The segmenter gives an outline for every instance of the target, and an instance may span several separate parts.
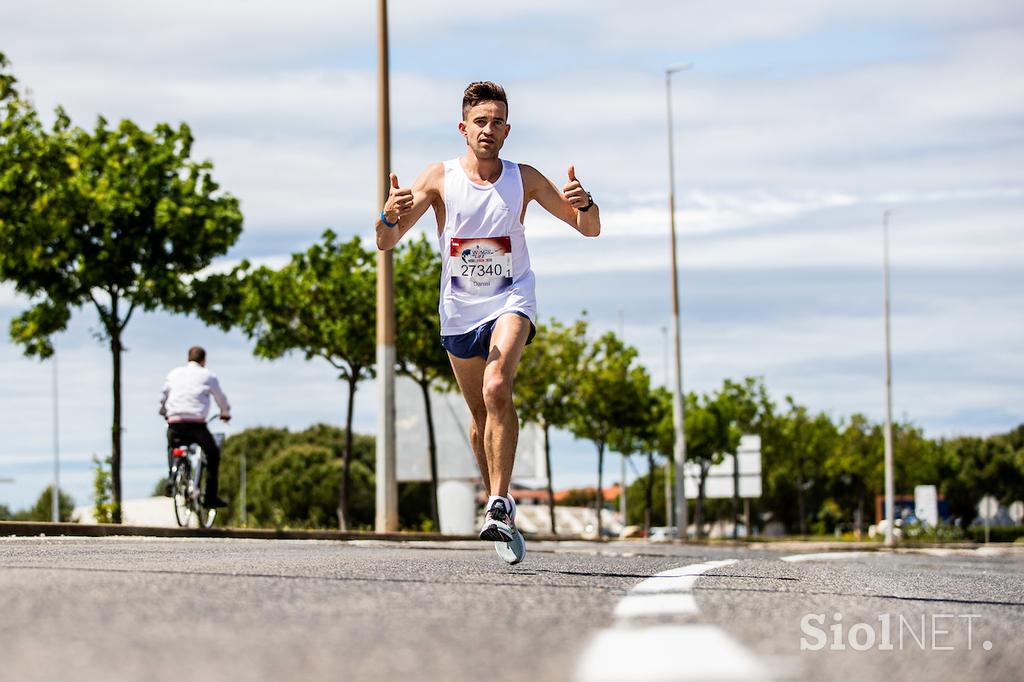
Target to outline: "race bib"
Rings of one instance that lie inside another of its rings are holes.
[[[452,287],[454,291],[474,296],[492,296],[503,292],[512,285],[511,240],[509,236],[486,238],[464,239],[452,238],[450,247]]]

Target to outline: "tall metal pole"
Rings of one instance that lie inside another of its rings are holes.
[[[893,546],[895,541],[894,530],[894,481],[893,458],[892,415],[891,342],[890,321],[890,287],[889,264],[889,218],[892,211],[886,210],[883,214],[883,243],[885,355],[886,411],[884,436],[885,458],[885,513],[887,524],[885,535],[885,546]]]
[[[627,470],[626,461],[627,455],[621,452],[620,463],[620,478],[621,482],[620,495],[620,509],[623,526],[627,525],[628,512],[627,499]],[[620,304],[618,307],[619,329],[619,335],[624,344],[624,306]]]
[[[54,460],[54,476],[52,490],[51,516],[54,523],[60,522],[60,466],[59,443],[59,392],[57,355],[55,350],[53,357],[53,438]]]
[[[673,526],[673,484],[670,474],[672,468],[668,460],[666,462],[664,476],[665,517],[666,519],[665,524],[668,528]],[[668,326],[662,326],[664,354],[665,382],[666,390],[670,385],[670,372],[668,332]]]
[[[675,463],[675,514],[678,524],[678,536],[683,539],[687,539],[688,513],[684,481],[684,465],[686,454],[684,400],[682,374],[682,360],[677,256],[676,247],[675,202],[672,101],[671,96],[671,77],[673,73],[691,68],[689,64],[667,68],[665,73],[668,133],[669,189],[669,201],[671,244],[674,362],[675,374],[673,408],[673,420],[675,433],[673,459]]]
[[[378,533],[398,531],[398,512],[395,439],[395,325],[392,251],[377,251],[377,342],[376,353],[378,392],[378,426],[376,444],[376,505],[375,528]],[[378,206],[383,206],[389,193],[390,145],[387,0],[378,0]]]

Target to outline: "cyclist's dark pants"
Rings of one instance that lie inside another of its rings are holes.
[[[168,466],[170,471],[174,459],[170,450],[177,445],[197,444],[206,455],[207,465],[207,474],[205,495],[212,497],[217,496],[220,451],[205,422],[177,422],[168,424],[167,438],[168,442]]]

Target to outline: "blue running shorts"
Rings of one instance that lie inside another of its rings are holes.
[[[499,317],[495,319],[485,323],[470,331],[462,334],[441,336],[441,345],[450,353],[459,358],[466,359],[477,357],[487,358],[489,354],[491,334]],[[526,344],[530,344],[536,333],[536,326],[531,322],[530,332]],[[528,316],[518,311],[511,311],[511,313],[529,320]]]

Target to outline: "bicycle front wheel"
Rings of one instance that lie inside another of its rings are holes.
[[[180,527],[187,527],[191,521],[192,511],[190,496],[191,476],[187,459],[183,458],[174,468],[172,483],[173,498],[176,521]]]

